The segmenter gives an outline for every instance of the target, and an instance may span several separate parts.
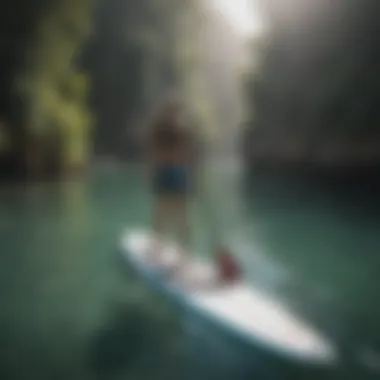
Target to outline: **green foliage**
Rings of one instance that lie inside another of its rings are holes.
[[[87,108],[86,101],[89,88],[89,82],[87,77],[75,69],[74,64],[78,52],[90,31],[90,0],[66,0],[57,2],[40,22],[34,36],[34,43],[27,53],[28,66],[19,82],[19,89],[27,107],[25,115],[25,123],[27,134],[38,138],[53,134],[60,136],[62,151],[62,166],[82,163],[88,155],[88,149],[89,129],[92,122]]]

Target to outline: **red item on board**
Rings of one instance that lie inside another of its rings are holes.
[[[240,279],[242,272],[236,260],[231,252],[224,248],[219,248],[216,252],[216,259],[217,261],[219,278],[224,282],[234,282]]]

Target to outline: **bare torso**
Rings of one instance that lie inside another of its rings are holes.
[[[165,126],[154,131],[151,142],[151,154],[153,162],[157,165],[166,164],[170,164],[189,165],[192,157],[192,145],[189,133],[185,128],[178,128],[173,129],[164,127]]]

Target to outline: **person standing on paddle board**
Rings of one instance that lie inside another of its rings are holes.
[[[197,179],[197,171],[202,154],[199,141],[195,133],[185,124],[183,114],[183,107],[177,102],[169,102],[163,108],[152,126],[151,132],[148,138],[148,159],[149,175],[154,197],[154,215],[153,228],[156,235],[155,244],[151,251],[153,261],[160,263],[160,239],[170,225],[175,226],[180,240],[182,251],[182,264],[186,263],[190,250],[190,245],[189,200],[190,192],[196,188],[200,191]],[[223,282],[235,282],[241,277],[241,271],[233,255],[228,248],[219,244],[215,241],[215,245],[213,253],[219,280]]]
[[[189,200],[190,191],[193,187],[194,179],[194,134],[184,122],[184,113],[181,104],[177,102],[168,102],[162,109],[152,126],[148,139],[148,167],[150,183],[154,197],[153,228],[156,235],[156,244],[152,249],[152,259],[160,261],[160,239],[169,227],[175,227],[183,253],[187,255],[190,247]]]

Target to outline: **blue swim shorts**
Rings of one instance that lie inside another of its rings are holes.
[[[188,171],[187,167],[183,165],[166,164],[160,166],[156,168],[154,179],[154,190],[156,194],[173,195],[180,195],[186,193],[188,189]]]

